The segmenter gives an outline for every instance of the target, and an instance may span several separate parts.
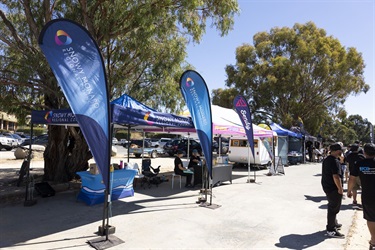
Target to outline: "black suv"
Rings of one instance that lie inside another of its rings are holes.
[[[193,150],[196,149],[201,156],[202,154],[202,148],[200,144],[200,143],[193,139],[187,140],[189,139],[175,139],[171,141],[166,143],[164,147],[165,152],[169,154],[170,156],[174,156],[177,152],[178,151],[182,151],[184,152],[184,156],[186,156],[188,149],[188,141],[190,141],[189,149],[190,155]]]
[[[30,139],[32,142],[32,144],[41,145],[46,147],[48,143],[48,134],[43,134],[41,135],[40,135],[31,139],[30,138],[25,140],[20,146],[26,146],[30,144]]]

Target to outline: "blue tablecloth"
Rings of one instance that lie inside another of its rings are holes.
[[[80,176],[82,181],[82,184],[80,192],[76,198],[85,202],[86,204],[91,205],[102,203],[104,202],[105,191],[105,187],[103,183],[101,174],[94,175],[87,171],[83,171],[75,173]],[[111,200],[115,200],[120,199],[125,197],[134,196],[133,182],[134,178],[137,173],[137,170],[131,169],[124,169],[120,170],[116,170],[110,173],[112,191]]]

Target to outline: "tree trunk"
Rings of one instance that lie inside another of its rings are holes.
[[[70,127],[66,128],[63,126],[49,126],[48,133],[49,135],[48,144],[44,153],[45,166],[44,169],[44,179],[47,181],[51,181],[57,183],[67,182],[73,179],[77,171],[84,171],[88,169],[88,160],[92,158],[91,154],[84,138],[78,127]]]

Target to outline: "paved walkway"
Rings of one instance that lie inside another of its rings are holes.
[[[338,216],[339,222],[343,224],[341,232],[347,235],[345,239],[327,238],[325,230],[327,202],[320,185],[321,164],[316,163],[292,166],[285,168],[286,175],[267,176],[267,170],[256,171],[256,183],[247,183],[247,169],[233,169],[233,184],[225,183],[213,189],[213,204],[221,205],[216,210],[197,206],[198,190],[171,188],[171,182],[163,183],[158,187],[153,186],[149,189],[136,188],[135,196],[113,202],[110,224],[116,227],[115,236],[126,242],[110,249],[266,249],[368,249],[369,234],[361,211],[354,210],[348,198],[344,199],[341,211]],[[69,190],[64,192],[59,192],[53,197],[45,198],[37,197],[38,203],[31,207],[24,207],[22,203],[0,205],[0,248],[5,249],[92,249],[86,242],[98,237],[95,233],[102,222],[103,205],[88,206],[75,200],[77,190]],[[165,171],[169,169],[173,158],[160,158]],[[0,172],[5,168],[4,161],[0,165]]]

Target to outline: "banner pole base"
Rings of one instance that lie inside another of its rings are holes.
[[[211,209],[216,209],[221,207],[221,205],[213,204],[211,202],[211,204],[207,202],[203,202],[198,206]]]
[[[103,226],[99,226],[98,229],[98,235],[103,236],[107,235],[107,230],[108,232],[108,234],[113,234],[115,233],[115,229],[116,229],[114,226],[108,225],[109,226],[105,225],[103,229]]]
[[[92,247],[99,250],[105,249],[119,245],[126,242],[122,240],[113,235],[109,235],[108,239],[107,240],[105,236],[102,236],[86,242]]]

